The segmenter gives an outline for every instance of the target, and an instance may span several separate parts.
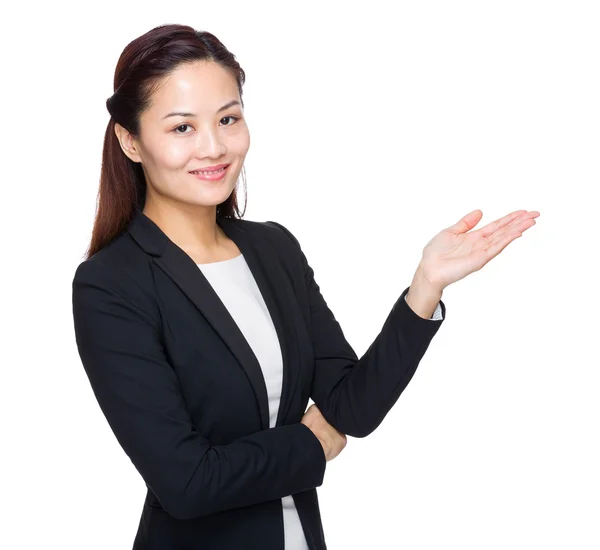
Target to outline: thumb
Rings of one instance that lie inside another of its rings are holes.
[[[463,217],[455,224],[448,229],[457,234],[465,233],[474,227],[481,219],[483,214],[481,210],[476,209]]]

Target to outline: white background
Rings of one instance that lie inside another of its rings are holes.
[[[327,468],[324,484],[318,489],[328,549],[600,549],[600,496],[598,314],[598,206],[600,126],[600,19],[596,1],[472,1],[263,3],[254,2],[185,2],[22,3],[3,14],[2,123],[2,308],[4,320],[2,354],[2,548],[131,549],[145,494],[145,484],[116,441],[95,400],[75,347],[71,306],[71,281],[91,236],[109,98],[116,61],[127,43],[161,23],[181,23],[212,32],[234,53],[248,75],[243,97],[252,143],[246,161],[248,203],[245,219],[281,221],[298,237],[328,303],[359,356],[367,350],[401,291],[409,285],[427,240],[477,207],[485,214],[477,228],[519,208],[541,212],[536,224],[482,269],[444,290],[447,316],[405,392],[377,430],[365,439],[348,438],[348,446]]]

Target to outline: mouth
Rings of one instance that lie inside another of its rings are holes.
[[[198,179],[210,181],[214,181],[221,180],[225,175],[230,165],[221,165],[221,167],[217,169],[213,170],[201,170],[191,171],[190,173]]]

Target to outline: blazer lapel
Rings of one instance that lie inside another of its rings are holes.
[[[177,245],[149,218],[141,210],[137,210],[136,214],[128,227],[129,232],[143,249],[153,257],[153,261],[172,279],[187,296],[225,342],[244,370],[253,388],[260,414],[263,429],[269,428],[269,413],[267,389],[261,367],[253,351],[229,312],[200,269],[189,255]],[[266,303],[278,336],[283,358],[283,387],[276,425],[280,423],[286,413],[295,380],[290,380],[290,375],[298,369],[291,369],[289,347],[286,336],[293,327],[286,327],[281,312],[285,304],[277,299],[279,277],[283,276],[279,263],[273,252],[267,247],[261,247],[260,252],[248,233],[233,220],[217,217],[217,222],[230,239],[232,239],[241,251]]]
[[[287,286],[283,284],[286,276],[276,253],[266,243],[262,245],[233,220],[218,217],[217,222],[225,232],[236,244],[242,253],[259,289],[267,307],[277,334],[281,350],[283,366],[283,375],[281,396],[275,426],[280,426],[286,416],[292,393],[297,378],[299,366],[298,361],[299,353],[292,353],[292,344],[295,340],[295,327],[290,317],[284,313],[290,300],[295,297],[285,295]],[[253,354],[254,359],[260,370],[260,378],[265,390],[266,408],[268,412],[268,400],[264,378],[260,365]]]

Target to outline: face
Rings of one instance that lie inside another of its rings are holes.
[[[115,131],[125,154],[135,162],[140,162],[146,177],[147,189],[146,203],[163,201],[214,208],[226,200],[234,189],[250,144],[249,132],[245,121],[235,78],[217,63],[208,61],[199,61],[192,64],[185,64],[172,73],[152,95],[150,108],[140,116],[140,134],[136,140],[121,125],[115,124]],[[223,178],[215,181],[200,179],[189,172],[221,164],[228,164]]]

